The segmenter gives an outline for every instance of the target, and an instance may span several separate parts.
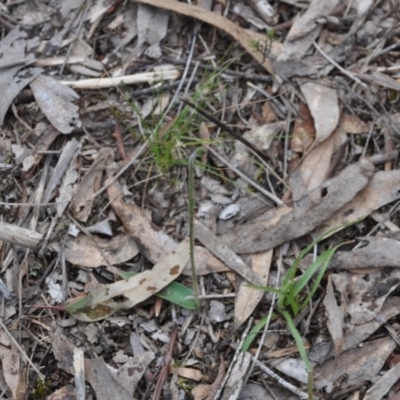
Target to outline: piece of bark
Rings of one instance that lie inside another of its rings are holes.
[[[9,243],[20,246],[25,248],[36,249],[39,245],[43,239],[43,235],[35,231],[24,228],[6,223],[0,221],[0,240]]]
[[[330,262],[329,269],[335,269],[344,270],[366,268],[398,267],[400,258],[400,241],[391,238],[383,237],[366,237],[357,239],[363,242],[368,242],[365,246],[348,252],[340,251],[335,254]]]
[[[195,238],[201,242],[209,251],[226,264],[233,270],[240,275],[247,281],[255,285],[262,285],[262,281],[261,277],[248,267],[240,257],[231,250],[228,246],[221,243],[218,237],[217,237],[202,224],[196,221],[194,224],[194,232]]]
[[[322,199],[320,203],[310,209],[306,208],[300,208],[282,217],[276,227],[268,230],[254,223],[244,226],[240,226],[221,236],[221,240],[222,244],[231,245],[234,243],[235,252],[239,254],[260,252],[269,250],[288,241],[301,237],[311,232],[317,227],[325,222],[338,210],[346,204],[367,185],[374,173],[374,165],[367,159],[363,159],[359,162],[348,166],[338,175],[327,182],[325,186],[327,190],[327,194]]]

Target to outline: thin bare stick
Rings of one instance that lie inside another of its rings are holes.
[[[20,352],[21,354],[27,361],[32,368],[37,374],[42,381],[44,381],[45,377],[32,362],[31,360],[12,335],[11,334],[8,329],[4,324],[2,320],[0,318],[0,327],[6,332],[10,339],[14,344]]]
[[[206,146],[207,150],[211,152],[216,157],[231,169],[239,176],[248,183],[256,189],[261,193],[274,202],[278,205],[283,206],[285,206],[284,202],[274,195],[259,185],[240,171],[225,159],[217,152],[210,147]]]
[[[349,78],[353,80],[360,85],[365,88],[368,86],[360,80],[351,73],[346,70],[337,63],[322,50],[315,41],[314,41],[313,45],[320,54],[328,61],[338,69],[345,75],[349,77]]]

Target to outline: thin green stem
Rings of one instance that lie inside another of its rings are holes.
[[[194,209],[195,205],[194,192],[194,164],[197,157],[204,149],[200,147],[191,154],[189,158],[189,166],[188,189],[189,228],[190,254],[190,260],[192,276],[192,282],[195,302],[199,308],[200,306],[199,293],[199,289],[196,271],[195,265],[194,248]]]

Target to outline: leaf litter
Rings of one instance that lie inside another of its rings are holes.
[[[397,334],[399,277],[398,204],[399,196],[398,153],[398,12],[392,2],[352,1],[266,1],[230,4],[203,2],[193,5],[174,1],[144,0],[124,2],[50,2],[45,3],[7,2],[2,9],[0,50],[1,88],[0,189],[3,316],[0,327],[1,389],[6,398],[59,398],[167,398],[225,399],[264,398],[341,398],[350,394],[365,399],[389,399],[398,396]],[[189,156],[199,148],[205,149],[191,171],[188,165]],[[190,173],[195,173],[193,191],[187,186]],[[188,244],[192,225],[195,245]],[[193,215],[188,204],[195,203]]]

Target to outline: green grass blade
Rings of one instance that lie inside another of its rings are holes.
[[[327,253],[322,265],[314,282],[310,291],[310,292],[307,297],[304,301],[301,308],[304,308],[306,305],[310,300],[315,293],[318,288],[323,277],[326,271],[333,256],[337,250],[341,245],[339,245],[331,249],[328,250],[324,253]]]
[[[240,350],[244,352],[248,350],[250,346],[258,334],[262,331],[268,320],[268,315],[264,317],[253,327],[243,343],[243,344]],[[272,314],[271,318],[273,318],[275,314]]]
[[[304,363],[308,372],[310,373],[314,370],[308,358],[306,350],[304,346],[304,344],[300,334],[295,325],[289,313],[283,310],[282,314],[284,317],[287,323],[289,330],[290,330],[293,337],[294,338],[299,351],[300,356]]]
[[[333,248],[325,251],[317,257],[313,263],[309,266],[302,276],[295,285],[293,291],[293,296],[296,298],[306,285],[308,285],[314,275],[318,269],[328,261],[330,260],[334,252]]]

